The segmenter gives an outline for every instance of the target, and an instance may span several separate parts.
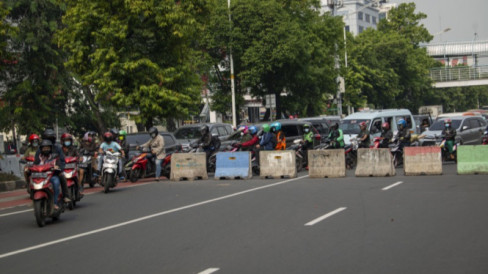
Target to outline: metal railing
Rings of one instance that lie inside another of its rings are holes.
[[[430,69],[430,75],[431,79],[435,82],[460,81],[485,79],[488,79],[488,66],[480,66],[474,67],[460,66],[458,67],[450,67],[434,68]]]

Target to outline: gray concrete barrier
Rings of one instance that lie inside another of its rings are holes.
[[[171,170],[170,179],[173,181],[178,181],[184,179],[188,180],[201,179],[208,179],[206,164],[206,153],[174,153],[171,158]]]
[[[441,148],[432,146],[424,146],[420,147],[404,147],[404,169],[405,175],[442,175],[442,169]]]
[[[309,177],[314,178],[322,178],[326,177],[330,178],[339,177],[346,177],[345,156],[344,149],[332,149],[330,150],[309,150],[308,153]]]
[[[296,156],[294,150],[284,150],[280,151],[259,151],[260,163],[260,178],[281,178],[285,177],[294,178],[297,176],[296,163]]]
[[[392,156],[389,149],[387,148],[372,149],[366,148],[359,148],[358,151],[358,159],[355,174],[358,177],[365,177],[370,176],[374,177],[391,176],[395,176],[396,172],[392,160]]]

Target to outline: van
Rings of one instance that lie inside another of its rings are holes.
[[[359,134],[360,130],[359,124],[362,122],[367,122],[367,128],[370,133],[370,139],[381,136],[381,126],[384,122],[388,122],[394,134],[398,131],[397,123],[400,119],[404,119],[407,123],[407,127],[410,131],[411,134],[415,134],[416,128],[416,123],[411,112],[407,109],[387,109],[383,110],[372,110],[357,112],[350,115],[343,119],[340,125],[344,135],[344,140],[345,144],[350,144],[350,139],[355,137]]]

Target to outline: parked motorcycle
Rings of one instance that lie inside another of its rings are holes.
[[[93,178],[93,173],[92,162],[94,158],[94,153],[86,150],[82,150],[82,156],[78,165],[78,169],[83,169],[83,173],[82,184],[83,186],[86,182],[90,187],[94,187],[96,181],[94,177]]]
[[[121,153],[117,152],[106,151],[104,157],[102,166],[101,179],[101,184],[104,188],[104,192],[107,193],[109,192],[110,188],[114,188],[118,182],[118,175],[117,177],[118,169],[118,164]]]
[[[80,201],[81,199],[80,190],[78,186],[78,157],[65,157],[65,161],[66,163],[64,171],[64,173],[67,183],[68,191],[72,201],[68,204],[68,208],[71,210],[76,206],[76,202]]]
[[[55,160],[42,165],[34,165],[28,168],[31,173],[30,180],[30,187],[32,192],[31,197],[33,201],[34,210],[36,221],[39,227],[43,227],[45,224],[45,219],[49,217],[56,221],[62,212],[64,212],[64,206],[61,189],[59,192],[58,201],[60,201],[58,210],[55,209],[54,204],[54,191],[53,186],[50,180],[55,174],[59,174],[60,170],[55,168]]]

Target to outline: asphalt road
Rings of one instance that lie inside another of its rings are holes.
[[[174,273],[488,273],[488,175],[455,175],[455,165],[444,165],[444,176],[403,176],[372,178],[356,178],[350,170],[347,178],[329,179],[310,179],[302,172],[297,179],[265,180],[216,180],[175,182],[165,181],[118,188],[108,194],[97,192],[86,196],[75,210],[64,213],[59,220],[38,229],[30,207],[22,206],[0,210],[0,272],[5,273]]]

